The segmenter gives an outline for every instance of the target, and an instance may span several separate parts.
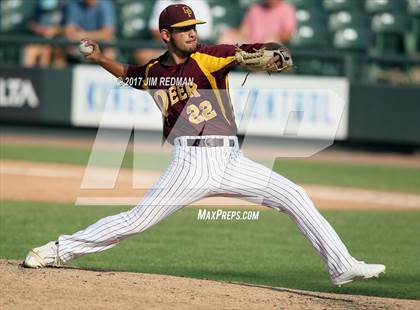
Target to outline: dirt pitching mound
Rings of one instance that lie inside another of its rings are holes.
[[[10,260],[0,260],[0,309],[164,309],[402,309],[418,309],[420,301],[348,295],[339,295],[241,284],[159,275],[123,272],[82,270],[70,267],[62,268],[53,268],[33,270],[20,267],[18,261]]]

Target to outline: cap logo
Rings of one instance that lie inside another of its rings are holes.
[[[183,7],[182,8],[185,14],[187,14],[189,18],[191,17],[193,13],[191,9],[189,7],[185,6]]]

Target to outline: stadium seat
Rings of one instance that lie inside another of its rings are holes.
[[[33,13],[36,3],[35,1],[15,0],[4,0],[0,2],[0,33],[19,33],[27,31],[26,23]]]
[[[419,17],[420,15],[420,0],[407,0],[407,9],[408,13],[412,16],[416,16]]]
[[[20,62],[21,54],[21,47],[17,45],[13,45],[11,46],[1,46],[0,49],[0,63],[4,65],[7,64],[17,64]]]
[[[296,16],[297,22],[299,25],[311,23],[309,24],[313,24],[316,23],[326,25],[327,23],[327,16],[323,11],[319,10],[309,9],[304,8],[300,8],[296,10]]]
[[[374,15],[372,19],[372,30],[377,33],[394,33],[403,34],[408,28],[409,23],[409,19],[405,15],[401,14],[396,14],[388,12],[384,12],[386,13],[382,13]]]
[[[322,75],[331,76],[343,76],[344,74],[344,65],[342,62],[332,61],[324,61],[322,71]]]
[[[410,55],[417,56],[420,52],[420,0],[407,0],[407,11],[410,16],[410,30],[406,37],[406,41],[407,51]]]
[[[401,14],[395,14],[387,12],[374,15],[372,22],[372,31],[376,33],[375,40],[375,44],[372,50],[375,54],[385,55],[388,54],[401,54],[406,52],[407,48],[405,45],[406,43],[405,38],[405,34],[409,28],[409,21],[405,15]]]
[[[27,27],[27,21],[32,16],[36,1],[14,0],[2,0],[0,3],[0,34],[20,35],[28,32]],[[3,64],[16,64],[20,61],[22,49],[20,45],[12,45],[2,44],[0,47],[0,62]]]
[[[323,68],[322,61],[319,59],[309,59],[305,57],[303,58],[296,56],[294,58],[295,63],[299,64],[294,68],[293,72],[300,75],[321,75],[322,73],[322,66]]]
[[[150,36],[148,27],[148,23],[153,7],[153,1],[149,0],[138,1],[130,0],[126,0],[123,2],[120,0],[119,1],[123,3],[118,8],[118,23],[119,35],[120,37],[129,39],[136,38],[147,38]]]
[[[213,40],[216,40],[223,31],[230,28],[239,28],[244,12],[243,10],[238,10],[238,6],[224,3],[224,5],[220,4],[211,5],[211,11],[213,18],[213,30],[214,28]]]
[[[319,9],[317,10],[322,9],[321,2],[321,0],[287,0],[287,2],[294,5],[297,9],[302,8],[311,9],[309,8]]]
[[[256,3],[258,3],[261,1],[259,0],[239,0],[239,7],[244,10],[245,10],[250,6]],[[211,0],[208,2],[211,3]]]
[[[321,53],[319,56],[299,54],[295,54],[294,59],[296,65],[293,70],[293,73],[297,74],[310,75],[336,76],[342,75],[344,74],[344,70],[342,61],[328,58],[324,57]]]
[[[405,10],[405,3],[407,2],[400,0],[366,0],[365,7],[365,8],[367,12],[372,14],[384,12],[400,12]]]
[[[413,18],[411,22],[410,31],[406,33],[405,38],[405,45],[407,54],[411,56],[418,57],[418,55],[420,51],[420,19],[417,19],[417,20]]]
[[[370,24],[370,17],[362,12],[358,11],[338,11],[330,14],[328,22],[328,29],[332,32],[345,28],[349,26],[361,28],[369,28]]]
[[[297,48],[315,48],[326,47],[327,43],[326,38],[326,33],[325,29],[320,24],[314,23],[313,24],[309,23],[305,23],[298,25],[295,33],[290,42],[290,46]]]
[[[348,26],[335,32],[333,40],[334,47],[339,50],[366,51],[371,41],[370,35],[372,34],[364,28],[352,27],[353,26]]]
[[[406,43],[404,40],[404,37],[394,34],[380,34],[375,36],[374,44],[370,48],[370,54],[378,56],[385,56],[402,55],[408,52],[407,50]]]
[[[355,10],[361,8],[363,8],[363,0],[323,0],[323,6],[326,11],[331,12],[339,11],[344,10]]]

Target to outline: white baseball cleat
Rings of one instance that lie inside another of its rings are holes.
[[[358,279],[368,279],[374,277],[379,278],[379,273],[384,273],[386,268],[385,265],[379,264],[367,264],[363,262],[359,262],[350,269],[339,276],[332,279],[333,284],[339,286],[346,284]]]
[[[58,254],[58,245],[56,241],[52,241],[44,245],[30,250],[23,263],[21,264],[25,267],[32,268],[57,267],[60,266],[60,260]]]

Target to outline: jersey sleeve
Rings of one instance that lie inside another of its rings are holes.
[[[147,65],[137,66],[139,65],[129,65],[127,71],[125,79],[122,81],[126,84],[134,88],[144,90],[143,81],[144,83],[146,69]]]
[[[201,45],[197,52],[193,54],[193,58],[199,59],[201,64],[211,73],[216,72],[221,70],[228,71],[232,68],[237,64],[235,56],[236,49],[239,48],[247,52],[251,52],[255,49],[260,49],[263,45],[263,43],[257,43],[253,44],[244,44],[239,46],[227,44],[211,45]]]

